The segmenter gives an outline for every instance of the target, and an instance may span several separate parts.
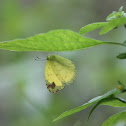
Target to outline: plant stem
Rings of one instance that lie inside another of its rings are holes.
[[[122,43],[110,42],[105,42],[105,44],[109,44],[116,45],[124,46],[124,44]]]

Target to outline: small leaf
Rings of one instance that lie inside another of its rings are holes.
[[[123,126],[126,124],[126,111],[122,111],[124,112],[121,112],[112,116],[104,122],[102,126],[120,126],[118,125]]]
[[[114,11],[109,15],[107,16],[106,21],[108,21],[108,25],[107,23],[106,26],[104,26],[100,33],[100,35],[102,35],[108,32],[113,29],[118,27],[119,26],[124,25],[125,27],[126,19],[126,12],[125,14],[123,10],[122,12],[123,6],[121,6],[118,12]]]
[[[44,34],[39,34],[25,39],[21,39],[13,40],[8,42],[4,42],[0,43],[0,49],[3,49],[15,51],[45,51],[43,52],[50,51],[65,51],[78,50],[94,46],[102,44],[106,44],[106,42],[101,41],[88,38],[86,38],[77,33],[70,30],[52,30],[54,31],[50,31]]]
[[[106,25],[108,23],[106,22],[96,22],[98,23],[93,23],[85,26],[80,29],[80,34],[84,34],[95,30],[100,28]]]
[[[106,34],[108,32],[117,27],[121,25],[124,25],[126,22],[126,17],[119,17],[121,18],[116,18],[112,20],[109,21],[102,29],[100,33],[100,35]]]
[[[112,13],[107,16],[106,21],[109,21],[115,18],[116,18],[116,16],[117,12],[115,11],[112,12]]]
[[[126,17],[125,13],[123,13],[125,12],[121,10],[123,10],[123,6],[120,7],[118,12],[114,11],[110,14],[107,16],[106,21],[110,21],[114,19],[122,17]]]
[[[91,115],[96,108],[97,107],[100,105],[106,105],[114,107],[126,107],[126,101],[123,99],[119,98],[115,98],[115,96],[113,96],[100,100],[101,101],[97,102],[96,106],[95,104],[94,106],[89,113],[87,121],[87,125],[88,123],[88,121]]]
[[[100,31],[100,35],[101,35],[105,34],[113,29],[117,28],[118,26],[123,25],[125,26],[126,20],[126,12],[125,14],[123,10],[122,12],[123,7],[120,7],[119,11],[118,12],[114,11],[109,15],[107,16],[106,21],[108,22],[103,22],[93,23],[85,26],[80,29],[80,34],[84,34],[88,32],[90,32],[97,29],[102,28],[101,33]]]
[[[121,12],[123,10],[123,6],[122,6],[119,8],[119,12]]]
[[[106,105],[114,107],[126,107],[126,103],[125,100],[118,98],[107,98],[103,100],[102,101],[100,104],[101,105]]]
[[[71,115],[75,113],[85,109],[95,103],[99,102],[99,101],[108,97],[112,97],[110,96],[114,95],[118,93],[118,89],[114,89],[101,96],[99,96],[95,98],[92,99],[86,103],[80,106],[65,112],[55,119],[53,121],[59,120],[60,119],[69,115]]]
[[[121,53],[116,57],[119,59],[126,59],[126,52],[125,53]]]

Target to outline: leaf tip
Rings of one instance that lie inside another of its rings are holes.
[[[83,27],[82,27],[79,32],[82,36],[84,34],[83,29]]]

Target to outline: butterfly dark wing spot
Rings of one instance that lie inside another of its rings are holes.
[[[54,82],[52,82],[52,84],[47,86],[47,88],[51,88],[54,89],[55,87],[56,86]]]

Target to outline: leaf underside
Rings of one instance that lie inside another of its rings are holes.
[[[21,39],[13,40],[8,42],[4,42],[0,43],[0,49],[2,49],[14,51],[42,51],[46,52],[57,51],[70,51],[83,49],[98,45],[103,44],[105,44],[105,42],[93,39],[87,38],[84,37],[77,33],[70,30],[52,30],[54,31],[50,31],[44,34],[39,34],[25,39]]]

